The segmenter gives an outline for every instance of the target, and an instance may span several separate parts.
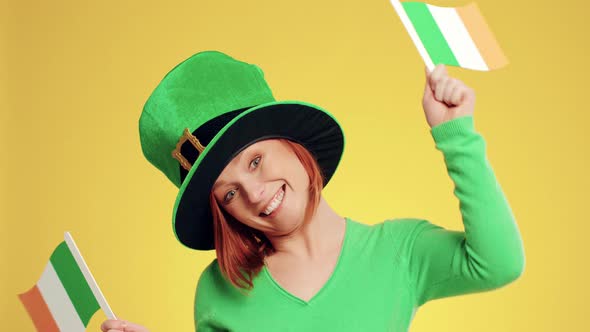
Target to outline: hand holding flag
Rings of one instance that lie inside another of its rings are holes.
[[[455,78],[448,76],[444,65],[439,65],[430,73],[425,67],[426,80],[424,93],[422,103],[426,118],[428,123],[431,128],[437,125],[456,118],[474,114],[475,92],[461,81]]]

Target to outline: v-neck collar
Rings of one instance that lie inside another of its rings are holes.
[[[344,254],[347,250],[347,246],[350,230],[350,226],[351,220],[347,217],[345,217],[345,230],[343,242],[341,247],[339,256],[336,264],[329,278],[318,291],[314,294],[310,300],[306,301],[292,294],[283,288],[272,276],[265,263],[262,268],[263,273],[266,277],[277,289],[277,290],[288,298],[294,301],[304,305],[311,305],[321,294],[325,292],[328,287],[330,283],[332,283],[339,269],[342,264]]]

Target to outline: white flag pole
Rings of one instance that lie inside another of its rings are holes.
[[[389,0],[398,14],[401,20],[409,34],[419,52],[423,59],[430,73],[434,69],[434,65],[429,55],[423,45],[408,16],[399,0]]]
[[[108,304],[101,291],[99,287],[87,266],[74,241],[69,232],[65,232],[65,240],[68,247],[73,255],[75,260],[82,272],[86,280],[99,304],[101,308],[109,319],[117,319]]]

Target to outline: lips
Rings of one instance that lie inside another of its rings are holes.
[[[269,217],[275,215],[278,210],[280,210],[281,207],[285,197],[286,185],[282,185],[279,189],[275,194],[269,203],[267,204],[265,209],[260,214],[260,216],[265,217]]]

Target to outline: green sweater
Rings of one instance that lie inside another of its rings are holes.
[[[388,220],[375,225],[368,225],[346,218],[346,230],[341,254],[331,277],[319,292],[310,300],[306,302],[290,294],[274,281],[265,267],[254,279],[254,287],[248,296],[238,291],[223,277],[215,259],[203,272],[198,283],[195,300],[195,322],[198,332],[218,331],[407,331],[418,307],[433,299],[491,290],[512,282],[522,274],[525,262],[523,245],[513,214],[486,158],[484,138],[475,130],[472,116],[463,116],[436,126],[430,130],[438,149],[443,153],[448,172],[455,185],[454,194],[458,197],[465,231],[450,231],[424,220],[409,218]]]

